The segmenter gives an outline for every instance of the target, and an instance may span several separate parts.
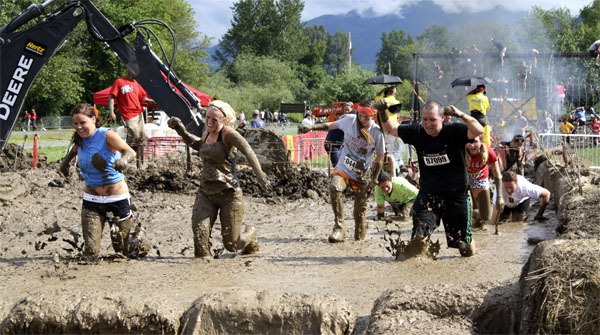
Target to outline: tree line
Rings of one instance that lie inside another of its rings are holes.
[[[397,75],[405,80],[399,88],[398,98],[406,106],[410,106],[414,60],[414,53],[449,53],[475,45],[485,52],[491,52],[490,36],[502,41],[509,50],[529,50],[571,52],[587,51],[591,43],[600,37],[600,0],[594,0],[576,15],[564,8],[546,10],[536,5],[515,25],[506,25],[491,23],[465,24],[460,28],[452,30],[440,25],[432,25],[418,36],[413,37],[400,30],[391,30],[380,35],[381,48],[377,54],[375,72],[353,64],[348,66],[349,39],[347,31],[327,32],[322,25],[307,26],[300,20],[305,2],[301,0],[239,0],[232,6],[233,18],[230,28],[219,42],[220,46],[214,57],[218,67],[214,72],[210,70],[207,49],[212,41],[198,30],[191,6],[184,0],[101,0],[93,2],[116,27],[145,18],[158,18],[173,29],[177,37],[175,43],[164,43],[171,41],[168,32],[159,26],[153,28],[168,56],[176,46],[177,52],[174,68],[180,79],[209,94],[230,102],[235,109],[249,113],[254,109],[277,110],[281,102],[305,101],[311,106],[326,105],[336,101],[359,101],[372,98],[381,87],[361,84],[365,79],[379,73]],[[44,68],[28,94],[25,108],[35,107],[44,115],[67,115],[71,106],[81,101],[92,101],[92,93],[111,85],[114,79],[124,74],[126,70],[108,48],[92,39],[85,24],[80,24],[68,38],[67,42]],[[17,14],[29,6],[31,0],[11,0],[0,3],[0,25],[6,24]],[[597,82],[597,69],[589,68],[588,73],[595,73],[590,82]],[[437,71],[433,62],[423,71]],[[47,12],[60,5],[54,3]],[[152,45],[156,53],[157,43]]]

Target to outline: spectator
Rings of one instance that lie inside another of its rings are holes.
[[[466,159],[468,178],[471,196],[474,202],[473,208],[478,210],[479,216],[479,220],[474,221],[473,228],[485,228],[485,224],[490,220],[492,212],[491,193],[491,186],[489,180],[490,170],[494,178],[496,188],[500,188],[501,178],[499,163],[495,152],[483,143],[483,135],[474,138],[472,143],[468,143],[466,147]],[[498,208],[502,208],[503,204],[503,199],[499,198],[495,204]]]
[[[585,134],[586,132],[585,126],[587,121],[586,119],[585,108],[583,107],[577,107],[572,114],[573,125],[575,128],[574,132],[581,128],[582,130],[579,132]]]
[[[466,95],[466,99],[469,107],[470,115],[478,121],[484,128],[484,143],[487,147],[491,146],[491,141],[490,137],[491,129],[490,124],[486,116],[490,109],[489,99],[486,95],[486,89],[485,85],[481,84],[476,86],[476,88],[472,90]]]
[[[377,207],[377,217],[379,221],[385,217],[385,202],[388,202],[394,211],[395,216],[402,216],[402,221],[408,215],[406,214],[410,208],[409,203],[415,199],[418,193],[418,189],[406,179],[402,177],[393,177],[385,171],[382,171],[378,179],[378,185],[375,189],[375,200]]]
[[[598,145],[598,140],[599,140],[598,136],[600,135],[600,120],[598,117],[594,116],[593,115],[592,120],[590,126],[593,137],[594,136],[592,140],[593,140],[593,145],[596,146]]]
[[[520,109],[517,110],[517,115],[512,121],[511,125],[512,135],[518,135],[525,136],[525,134],[529,126],[529,122],[528,120],[523,113],[524,112]]]
[[[265,128],[265,124],[263,120],[261,119],[260,114],[261,114],[260,111],[256,110],[254,110],[252,114],[253,119],[252,120],[250,126],[251,124],[251,128]]]
[[[470,203],[467,186],[467,177],[465,157],[465,147],[468,142],[483,133],[483,128],[477,120],[452,106],[444,108],[437,101],[430,101],[424,105],[420,124],[404,125],[398,125],[391,122],[385,112],[385,106],[378,106],[378,113],[386,132],[399,137],[406,143],[414,146],[418,158],[420,173],[420,189],[413,205],[413,226],[411,240],[408,244],[418,246],[421,250],[426,247],[431,234],[443,221],[448,247],[453,248],[458,248],[461,255],[467,257],[472,256],[475,251],[475,245],[472,239],[470,223]],[[464,121],[444,124],[442,118],[444,114],[449,114]]]
[[[397,120],[397,114],[400,112],[401,106],[400,102],[396,99],[397,89],[394,85],[383,89],[377,93],[374,99],[376,103],[381,100],[385,101],[388,107],[386,111],[389,118],[393,120]],[[396,168],[399,169],[404,166],[403,156],[404,148],[404,144],[400,138],[384,133],[386,152],[394,159]]]
[[[254,226],[247,226],[242,233],[244,203],[242,191],[236,173],[236,165],[235,160],[236,150],[243,153],[257,178],[258,183],[264,188],[268,187],[269,183],[266,175],[262,170],[258,160],[253,150],[243,136],[231,127],[235,119],[235,112],[230,105],[220,100],[213,100],[206,110],[206,126],[201,138],[189,133],[179,118],[173,117],[169,119],[168,125],[178,133],[186,144],[197,151],[203,163],[200,176],[199,186],[192,212],[192,226],[195,257],[209,257],[212,253],[210,246],[211,231],[218,216],[220,220],[222,240],[225,249],[231,252],[240,251],[245,254],[257,253],[259,247]]]
[[[340,158],[336,165],[331,177],[330,188],[330,195],[334,218],[333,230],[327,239],[331,243],[344,242],[346,235],[346,229],[344,225],[344,207],[342,194],[348,187],[354,191],[354,208],[353,213],[355,225],[354,236],[355,240],[364,240],[366,236],[366,227],[365,214],[367,209],[369,195],[373,190],[382,167],[382,160],[385,149],[383,134],[374,120],[376,113],[371,107],[363,106],[357,106],[357,115],[349,114],[335,121],[315,125],[311,127],[300,126],[303,133],[312,130],[324,130],[341,129],[344,133],[344,144],[341,149]]]
[[[332,129],[327,132],[324,145],[325,150],[329,155],[331,164],[335,167],[339,161],[340,150],[344,140],[344,132],[340,129]],[[343,108],[343,113],[335,120],[342,118],[347,114],[352,112],[353,108],[353,102],[345,102]]]
[[[304,117],[301,124],[304,126],[309,127],[314,126],[315,123],[314,118],[310,111],[307,111],[304,115]]]
[[[517,134],[508,142],[501,142],[499,146],[500,160],[501,165],[500,168],[502,172],[509,171],[514,166],[516,166],[516,170],[518,174],[523,175],[524,173],[524,159],[525,157],[523,148],[525,139],[521,134]]]
[[[572,134],[575,128],[569,121],[568,123],[568,117],[564,116],[563,115],[561,123],[559,127],[561,134]],[[563,136],[563,142],[565,142],[570,145],[570,136]]]
[[[102,120],[94,115],[94,108],[89,104],[82,103],[75,106],[71,113],[75,131],[73,137],[74,148],[63,161],[59,171],[68,177],[70,173],[69,165],[72,158],[78,156],[77,164],[85,181],[81,219],[84,243],[84,261],[97,261],[101,250],[102,231],[107,221],[111,227],[111,233],[112,247],[116,253],[127,256],[129,252],[129,234],[133,220],[131,209],[132,205],[131,198],[123,172],[128,164],[135,159],[135,151],[115,132],[105,128],[100,128]],[[113,215],[109,221],[109,213]]]
[[[148,98],[146,92],[138,83],[135,79],[131,71],[127,69],[127,76],[116,79],[110,90],[108,106],[110,120],[116,120],[115,108],[115,102],[126,130],[126,141],[128,145],[132,147],[137,154],[137,164],[140,168],[142,156],[142,149],[145,143],[145,139],[143,109],[142,103],[155,103],[152,99]]]
[[[388,173],[391,177],[395,177],[400,174],[399,173],[399,169],[396,165],[394,160],[387,152],[384,154],[382,171],[384,171]]]
[[[37,131],[37,127],[36,123],[37,119],[37,113],[35,109],[33,107],[31,110],[31,127],[33,131]]]
[[[498,50],[500,59],[500,63],[503,68],[504,62],[504,58],[506,51],[506,46],[501,43],[493,37],[491,39],[492,43]]]
[[[31,124],[31,116],[30,112],[26,110],[25,113],[24,118],[25,116],[26,129],[29,133],[30,130]]]
[[[245,125],[245,115],[243,111],[239,113],[238,118],[238,127],[244,127]]]
[[[548,112],[544,112],[544,116],[538,120],[538,130],[539,134],[549,134],[553,132],[554,130],[554,123]],[[548,136],[541,136],[544,146],[551,146],[550,144],[552,143],[551,138]]]
[[[592,43],[589,49],[590,55],[593,59],[594,57],[594,63],[597,67],[599,65],[600,51],[599,52],[600,46],[600,40],[596,40],[596,41]]]
[[[536,220],[541,221],[548,220],[543,215],[551,197],[549,190],[529,182],[523,175],[517,175],[514,171],[509,171],[502,174],[502,182],[501,193],[496,190],[493,197],[495,202],[499,195],[503,198],[505,205],[503,210],[501,211],[494,207],[494,211],[492,215],[492,224],[496,224],[496,219],[498,222],[513,221],[525,221],[527,218],[527,213],[530,207],[530,199],[540,199],[540,206],[534,218]]]

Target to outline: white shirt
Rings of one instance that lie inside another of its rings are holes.
[[[502,187],[502,194],[504,202],[506,207],[512,208],[516,207],[521,203],[529,198],[538,199],[540,198],[544,188],[538,185],[534,184],[529,181],[522,175],[517,175],[517,179],[516,186],[514,192],[510,195],[507,193],[504,187]],[[495,189],[494,193],[492,203],[496,203],[497,194]]]

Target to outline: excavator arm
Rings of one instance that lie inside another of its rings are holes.
[[[115,28],[90,0],[72,0],[45,16],[43,20],[22,31],[16,31],[32,20],[42,15],[45,8],[56,0],[48,0],[41,4],[33,4],[4,27],[0,27],[0,150],[3,149],[15,123],[27,93],[41,69],[63,44],[69,34],[81,20],[85,20],[90,34],[97,40],[104,43],[115,53],[118,58],[134,75],[136,79],[154,100],[168,115],[180,118],[188,130],[197,135],[201,134],[204,124],[198,112],[201,107],[198,99],[177,77],[174,72],[153,53],[143,34],[137,30],[134,49],[123,37],[137,29],[133,23],[119,29]],[[176,91],[173,86],[179,90],[181,94]]]

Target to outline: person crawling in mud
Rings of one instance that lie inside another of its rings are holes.
[[[73,136],[74,148],[69,155],[78,155],[77,163],[85,182],[81,218],[84,242],[83,260],[93,262],[99,259],[103,229],[106,223],[110,223],[112,247],[117,254],[127,256],[129,252],[129,235],[133,220],[131,207],[132,203],[128,188],[123,171],[129,163],[135,160],[135,151],[115,132],[99,126],[104,122],[95,114],[94,107],[86,103],[82,103],[75,106],[71,113],[72,120],[75,131]],[[72,157],[63,160],[60,170],[65,176],[69,175],[69,164]],[[110,212],[113,218],[108,218]]]
[[[311,126],[300,126],[299,130],[303,133],[313,130],[324,130],[341,129],[344,133],[344,140],[339,159],[332,174],[330,184],[330,196],[334,217],[334,224],[332,232],[327,239],[331,243],[344,242],[347,233],[344,223],[344,219],[342,193],[349,187],[355,192],[353,214],[355,224],[354,237],[357,241],[366,239],[366,223],[365,219],[369,196],[377,183],[377,179],[382,167],[385,146],[382,131],[374,121],[376,111],[364,103],[356,108],[357,114],[350,114],[333,122],[328,122]],[[372,158],[375,152],[375,159]]]
[[[378,185],[375,189],[375,200],[377,208],[377,219],[380,220],[384,219],[385,215],[385,202],[388,202],[392,208],[396,216],[401,216],[402,220],[409,215],[407,214],[411,207],[410,203],[415,199],[418,193],[418,188],[411,184],[408,180],[401,176],[393,177],[386,171],[382,171],[379,176],[378,181]]]
[[[413,145],[417,153],[420,172],[420,190],[413,204],[413,228],[408,250],[421,249],[420,254],[431,243],[430,236],[442,221],[444,226],[448,248],[458,248],[461,256],[468,257],[475,253],[475,245],[471,235],[470,210],[471,206],[468,194],[465,154],[466,144],[482,134],[484,129],[477,120],[452,106],[443,107],[437,101],[429,101],[424,105],[420,124],[406,125],[393,124],[385,111],[387,106],[377,105],[378,113],[385,131],[402,139],[405,143]],[[445,114],[458,118],[465,122],[442,123]],[[417,248],[409,247],[417,244]]]
[[[235,119],[236,113],[230,105],[220,100],[216,100],[211,102],[206,112],[206,129],[200,138],[188,132],[179,118],[173,117],[169,119],[168,125],[178,133],[186,144],[197,151],[202,161],[202,167],[200,175],[200,185],[193,208],[192,219],[192,226],[195,257],[208,257],[212,256],[210,237],[212,228],[218,215],[220,219],[222,236],[224,248],[231,252],[241,251],[244,255],[258,252],[259,248],[255,227],[248,225],[241,233],[244,207],[243,196],[236,173],[236,159],[238,150],[245,155],[256,176],[259,183],[263,188],[269,188],[269,182],[267,176],[263,171],[254,152],[244,137],[231,127]]]
[[[532,183],[523,176],[518,174],[513,171],[509,171],[502,174],[502,191],[501,196],[504,200],[505,204],[503,211],[499,211],[495,207],[492,216],[492,224],[496,224],[496,219],[500,222],[514,221],[514,222],[527,220],[527,215],[530,205],[530,199],[540,199],[540,205],[539,209],[535,216],[534,220],[543,221],[548,219],[543,215],[550,200],[551,195],[550,191],[538,185]],[[493,195],[494,201],[498,196],[497,190]]]
[[[501,188],[501,176],[499,164],[496,154],[491,148],[484,144],[484,135],[480,135],[475,138],[472,143],[467,143],[466,157],[468,177],[471,196],[479,215],[478,219],[473,222],[472,228],[485,228],[485,226],[491,218],[492,212],[491,194],[489,177],[491,172],[493,176],[496,189]],[[500,212],[504,206],[504,202],[502,197],[498,197],[494,203]]]

